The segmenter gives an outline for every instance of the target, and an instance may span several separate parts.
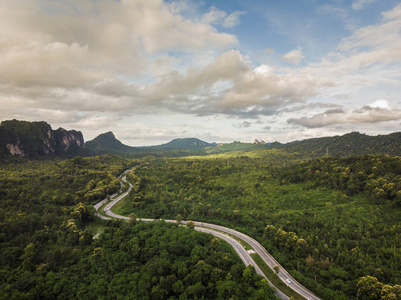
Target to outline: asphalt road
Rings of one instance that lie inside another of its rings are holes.
[[[195,226],[201,226],[225,232],[229,234],[237,237],[242,240],[246,242],[253,248],[255,252],[259,254],[260,256],[271,269],[276,265],[280,267],[280,270],[278,275],[282,281],[288,285],[292,289],[307,299],[312,300],[321,300],[307,289],[299,283],[287,272],[261,244],[254,239],[238,231],[221,226],[213,224],[201,222],[194,222]],[[287,283],[288,279],[291,283]]]
[[[224,232],[236,237],[248,243],[260,256],[271,269],[276,265],[280,267],[280,270],[278,275],[282,281],[299,294],[309,300],[321,300],[318,297],[299,283],[287,272],[261,244],[254,239],[238,231],[214,224],[194,221],[195,229],[196,230],[212,234],[227,241],[234,249],[246,266],[252,264],[255,268],[256,272],[266,278],[266,277],[253,260],[249,253],[244,248],[240,243],[226,234],[221,232]],[[128,220],[130,218],[112,213],[111,208],[128,194],[133,187],[129,182],[129,189],[118,197],[116,193],[109,198],[113,200],[105,206],[104,211],[108,216],[115,218]],[[122,174],[118,178],[126,184],[126,173],[132,169],[128,169]],[[277,289],[277,295],[282,299],[288,299],[290,298]],[[101,205],[107,202],[107,199],[105,199],[94,206],[97,212]],[[137,218],[141,221],[158,221],[161,219],[155,219]],[[96,215],[103,219],[111,219],[98,213]],[[176,223],[176,220],[164,220],[167,222],[172,223]],[[182,221],[181,224],[186,224],[186,221]],[[269,283],[273,286],[270,280]]]
[[[250,263],[255,269],[256,273],[262,276],[266,279],[267,279],[270,285],[274,287],[274,286],[271,282],[262,271],[259,267],[254,261],[250,255],[239,242],[228,235],[214,230],[209,228],[195,226],[195,230],[203,232],[212,234],[217,237],[222,239],[229,243],[234,249],[238,255],[245,265],[247,267]],[[280,291],[281,290],[276,289],[276,292],[279,298],[285,300],[289,299],[290,298]]]

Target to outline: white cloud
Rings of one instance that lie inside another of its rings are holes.
[[[342,41],[339,46],[339,50],[344,51],[350,51],[365,50],[366,47],[374,47],[379,49],[390,48],[392,45],[399,46],[401,21],[401,4],[389,11],[382,13],[382,21],[377,24],[360,28],[354,32],[354,34]]]
[[[368,104],[369,107],[378,109],[382,109],[389,110],[391,109],[390,105],[388,101],[384,99],[379,99],[370,104]]]
[[[217,25],[222,23],[227,15],[228,15],[227,12],[220,10],[215,7],[211,7],[209,12],[204,14],[201,19],[201,22],[211,24]]]
[[[250,63],[237,51],[228,51],[217,57],[214,62],[200,69],[190,68],[183,74],[174,71],[161,77],[156,83],[145,90],[146,98],[156,105],[185,113],[203,114],[212,114],[216,113],[240,115],[254,118],[259,114],[271,114],[278,108],[292,103],[301,102],[315,95],[318,88],[332,85],[332,83],[324,78],[319,78],[304,74],[289,73],[280,75],[273,66],[263,65],[252,69]]]
[[[240,19],[239,19],[241,15],[245,14],[245,12],[239,11],[229,14],[226,12],[216,8],[217,7],[211,7],[209,12],[205,13],[201,18],[201,22],[214,25],[220,25],[225,28],[232,28],[236,26],[240,23]]]
[[[72,5],[65,1],[51,2],[36,0],[27,0],[23,3],[0,0],[1,7],[0,12],[0,66],[0,104],[2,109],[10,99],[19,99],[15,103],[24,111],[26,107],[34,109],[45,108],[57,115],[60,110],[68,112],[125,112],[138,109],[144,110],[153,104],[147,104],[147,91],[157,89],[157,83],[153,87],[132,83],[146,75],[151,83],[170,72],[176,62],[176,58],[167,55],[168,51],[182,51],[186,55],[200,51],[211,52],[223,50],[236,45],[237,41],[234,35],[219,32],[210,25],[183,18],[179,13],[187,9],[184,3],[168,4],[158,0],[116,1],[101,0],[96,2],[78,1]],[[225,70],[231,70],[229,65]]]
[[[362,9],[367,5],[377,0],[354,0],[352,4],[352,8],[355,10],[360,10]]]
[[[245,14],[245,12],[237,11],[227,16],[224,20],[222,24],[223,27],[226,28],[232,28],[236,26],[240,23],[239,17],[244,14]]]
[[[301,62],[304,57],[304,56],[302,53],[301,49],[295,49],[297,50],[293,50],[287,53],[283,56],[283,60],[284,60],[291,63],[295,65],[297,65]]]
[[[28,0],[23,2],[7,2],[0,11],[0,25],[2,29],[0,33],[0,63],[2,67],[0,71],[0,82],[16,86],[78,87],[82,88],[106,78],[115,78],[122,75],[128,77],[144,74],[150,61],[146,54],[169,50],[181,50],[190,51],[195,50],[222,49],[235,45],[237,41],[235,36],[217,32],[216,29],[206,24],[193,22],[171,12],[165,3],[157,0],[137,1],[97,1],[93,6],[84,1],[75,2],[74,6],[69,6],[63,2],[50,3],[52,11],[45,10],[42,1]]]
[[[345,110],[341,108],[331,109],[324,112],[316,114],[310,117],[292,118],[288,120],[288,123],[295,124],[310,128],[321,127],[338,124],[352,124],[375,123],[392,121],[397,120],[401,120],[401,110],[392,108],[389,104],[387,100],[379,99],[372,103],[357,109],[352,108]]]
[[[33,118],[66,121],[71,120],[92,131],[116,119],[139,114],[202,116],[219,115],[256,119],[259,115],[278,116],[285,122],[294,113],[298,114],[313,109],[313,113],[301,118],[295,116],[291,122],[308,128],[344,124],[368,124],[372,122],[392,122],[399,119],[399,110],[389,108],[388,101],[376,101],[368,106],[356,103],[367,101],[357,93],[361,90],[367,94],[378,84],[389,88],[386,92],[398,95],[401,78],[401,4],[382,14],[382,18],[377,24],[360,28],[339,44],[335,52],[330,53],[319,62],[299,65],[304,58],[301,48],[288,52],[282,58],[294,65],[285,67],[269,64],[258,65],[237,50],[229,50],[239,44],[234,35],[219,32],[214,26],[230,28],[237,25],[242,12],[227,13],[214,7],[201,17],[185,18],[182,13],[191,10],[187,1],[167,3],[161,0],[111,1],[76,1],[74,6],[63,1],[27,0],[23,2],[0,0],[0,67],[0,117],[18,116],[25,120],[30,113]],[[338,110],[335,104],[314,104],[329,99],[333,102],[348,101],[353,108]],[[376,99],[386,98],[395,103],[394,97],[386,95],[370,96]],[[167,131],[159,130],[160,135],[170,135]],[[226,125],[231,128],[234,121],[230,120]],[[266,53],[274,53],[273,49],[266,49]]]
[[[338,51],[330,53],[319,62],[310,64],[302,68],[292,70],[292,72],[300,74],[308,74],[315,77],[324,78],[335,83],[328,94],[344,94],[353,95],[360,94],[362,90],[372,89],[376,87],[385,85],[387,89],[396,91],[399,86],[401,78],[401,7],[400,4],[393,9],[387,12],[382,13],[382,19],[377,24],[361,28],[357,30],[349,37],[342,40],[338,47]],[[359,101],[363,101],[362,97]]]

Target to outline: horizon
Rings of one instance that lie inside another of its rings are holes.
[[[163,145],[163,144],[168,143],[175,140],[190,139],[197,139],[204,142],[211,144],[215,143],[216,144],[225,144],[236,143],[236,142],[240,143],[244,143],[253,144],[255,140],[251,141],[240,141],[236,140],[224,142],[218,142],[199,139],[195,137],[188,136],[186,137],[177,137],[173,139],[166,142],[160,142],[159,144],[145,145],[135,145],[135,146],[122,143],[124,144],[124,145],[132,147],[149,147]],[[259,142],[263,141],[267,144],[275,143],[277,142],[284,145],[287,144],[299,141],[310,140],[308,139],[325,138],[348,135],[348,134],[357,133],[363,135],[371,136],[373,137],[381,135],[388,135],[399,132],[401,131],[396,131],[386,134],[381,134],[371,135],[363,133],[356,131],[352,131],[342,134],[329,136],[325,136],[313,138],[299,139],[294,140],[285,142],[278,141],[278,140],[271,142],[267,142],[262,139],[257,139]],[[98,134],[95,138],[87,141],[91,141],[100,136],[108,133],[112,133],[117,140],[121,142],[121,140],[115,135],[113,131],[108,131],[106,132]]]
[[[0,71],[0,120],[45,121],[55,127],[79,130],[90,141],[102,132],[112,131],[122,143],[135,147],[167,142],[185,136],[218,143],[251,142],[256,139],[271,143],[275,141],[282,143],[306,139],[342,135],[353,131],[373,136],[397,132],[401,124],[401,4],[395,0],[312,1],[308,0],[286,3],[235,0],[231,1],[157,0],[74,2],[63,0],[51,3],[41,0],[28,0],[23,3],[4,1],[0,14],[0,23],[3,29],[0,33],[1,63],[3,67]]]

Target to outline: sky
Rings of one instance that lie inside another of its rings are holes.
[[[0,120],[46,121],[55,129],[60,127],[82,131],[87,141],[106,131],[113,131],[116,137],[127,145],[138,146],[162,144],[175,138],[194,137],[210,142],[252,142],[257,140],[286,142],[310,138],[339,135],[354,131],[374,135],[399,131],[401,123],[401,2],[389,0],[300,0],[296,1],[256,0],[197,0],[26,0],[22,1],[0,0]]]

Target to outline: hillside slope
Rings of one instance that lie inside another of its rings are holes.
[[[104,153],[123,154],[130,153],[136,150],[136,148],[125,145],[115,137],[115,136],[111,131],[101,134],[92,140],[85,143],[86,148],[90,151],[97,153]]]
[[[157,146],[153,146],[153,148],[172,148],[179,149],[194,150],[198,150],[207,147],[213,147],[217,144],[212,143],[208,143],[204,141],[200,140],[196,138],[178,138],[180,139],[175,139],[165,144],[164,144]]]
[[[397,132],[386,135],[371,136],[357,132],[353,132],[340,136],[328,137],[311,139],[284,144],[271,145],[272,148],[282,148],[294,152],[301,152],[313,157],[319,157],[327,155],[334,156],[349,156],[371,154],[384,154],[397,156],[401,156],[401,132]]]

